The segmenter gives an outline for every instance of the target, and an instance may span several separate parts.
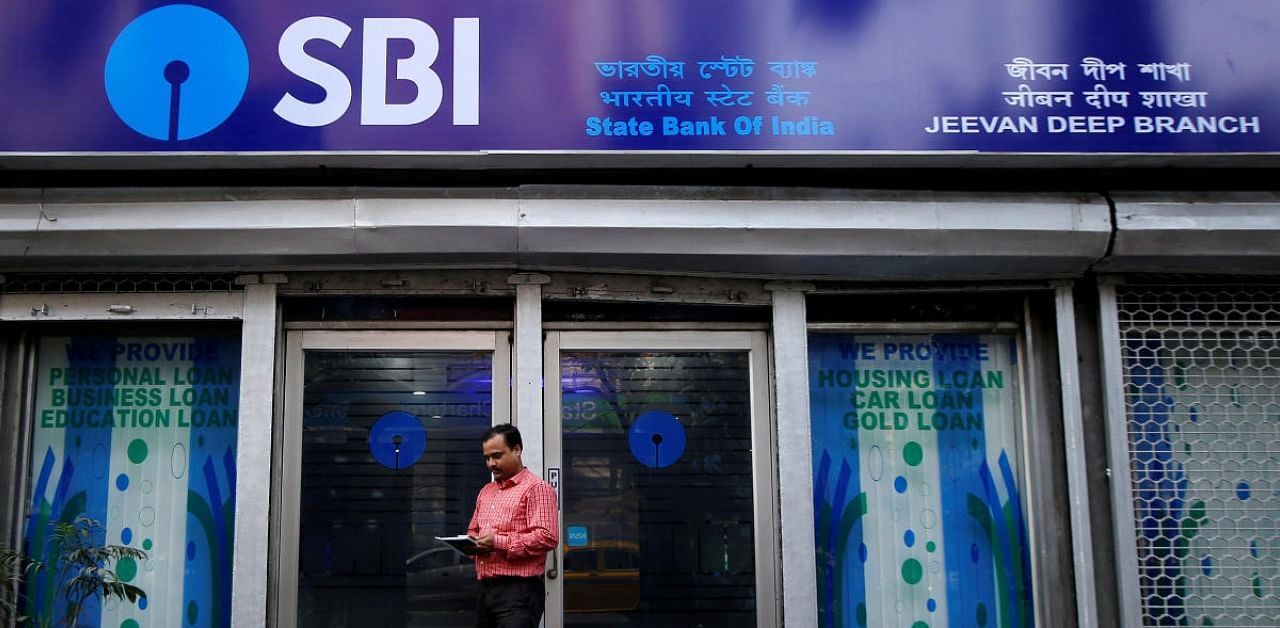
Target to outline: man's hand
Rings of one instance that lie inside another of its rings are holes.
[[[492,531],[488,531],[476,536],[472,537],[483,554],[491,552],[495,549],[495,535]]]

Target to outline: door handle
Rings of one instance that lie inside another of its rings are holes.
[[[558,549],[551,552],[552,563],[551,567],[546,572],[547,578],[551,580],[557,579],[559,574],[558,565],[558,559],[559,551]]]

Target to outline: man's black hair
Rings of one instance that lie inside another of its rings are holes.
[[[518,429],[513,425],[509,423],[505,423],[491,427],[485,432],[482,438],[482,443],[486,442],[495,436],[502,435],[507,447],[513,450],[518,447],[523,449],[522,438]]]

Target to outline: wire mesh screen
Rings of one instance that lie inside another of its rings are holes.
[[[79,273],[75,274],[6,274],[0,282],[0,293],[11,294],[36,293],[155,293],[190,292],[226,292],[243,290],[243,286],[236,284],[236,274],[92,274]]]
[[[1280,347],[1280,285],[1165,285],[1119,285],[1117,296],[1140,590],[1144,626],[1280,626]]]

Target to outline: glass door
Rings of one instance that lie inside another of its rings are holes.
[[[546,387],[546,476],[559,485],[561,500],[561,546],[548,562],[548,627],[585,626],[739,627],[776,625],[776,555],[773,455],[765,336],[762,332],[551,332],[546,336],[546,382],[559,382],[559,391]]]
[[[465,533],[479,488],[490,479],[480,456],[481,435],[492,424],[509,421],[509,349],[507,332],[302,331],[289,334],[286,380],[279,576],[279,626],[441,627],[470,626],[474,622],[475,573],[473,564],[433,538]]]

